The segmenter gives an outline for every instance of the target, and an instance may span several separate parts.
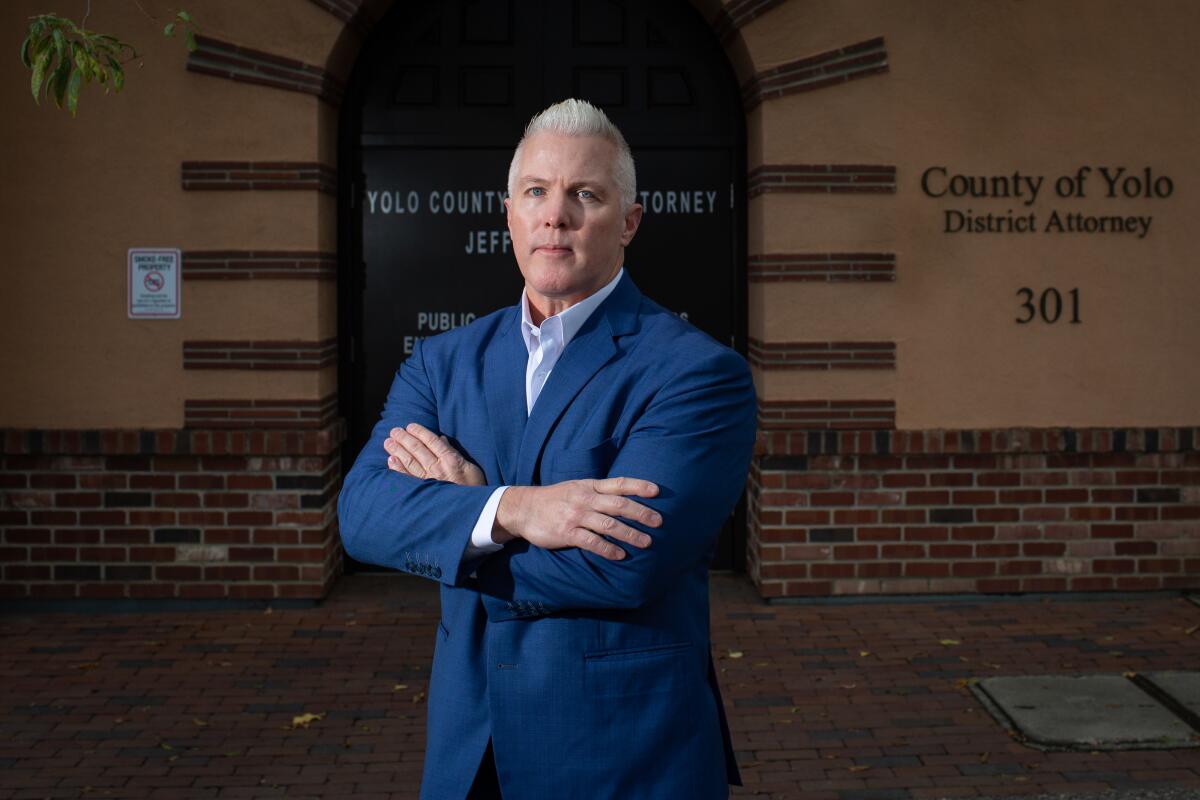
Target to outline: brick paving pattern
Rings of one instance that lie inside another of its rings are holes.
[[[424,746],[425,695],[438,609],[434,585],[404,576],[358,576],[343,579],[327,602],[316,608],[103,614],[7,612],[0,619],[0,798],[87,797],[301,797],[416,798]],[[1017,743],[974,701],[965,683],[989,675],[1120,673],[1200,666],[1200,608],[1180,597],[1158,595],[1100,600],[956,600],[913,603],[765,605],[744,576],[713,576],[713,650],[746,783],[734,796],[807,800],[911,800],[1175,787],[1200,794],[1200,749],[1048,754]]]

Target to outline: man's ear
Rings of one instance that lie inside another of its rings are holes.
[[[624,227],[621,238],[621,245],[626,248],[633,239],[638,229],[644,210],[642,204],[633,203],[625,213],[624,222]]]

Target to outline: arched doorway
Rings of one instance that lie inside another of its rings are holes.
[[[441,332],[518,300],[522,283],[508,243],[502,204],[509,159],[529,117],[552,102],[575,95],[603,107],[629,140],[637,165],[640,200],[647,209],[642,226],[626,257],[626,267],[643,292],[723,342],[745,352],[745,299],[744,120],[737,82],[714,33],[686,0],[627,2],[605,0],[464,0],[429,4],[398,4],[373,28],[355,66],[343,105],[339,141],[339,280],[340,402],[349,428],[342,461],[347,470],[375,424],[392,377],[418,338]],[[744,554],[744,513],[740,510],[719,539],[714,568],[740,568]]]

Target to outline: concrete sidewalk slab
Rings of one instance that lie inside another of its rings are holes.
[[[1192,728],[1125,677],[1118,675],[1088,676],[1029,676],[989,678],[979,682],[978,687],[1011,721],[1022,737],[1036,745],[1080,750],[1190,747],[1200,745]]]
[[[1200,724],[1200,672],[1192,671],[1161,671],[1140,676],[1151,684],[1151,688],[1164,696],[1163,699],[1176,706],[1178,713],[1195,728]]]

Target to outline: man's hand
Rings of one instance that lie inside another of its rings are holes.
[[[482,486],[487,482],[481,469],[463,457],[448,441],[445,436],[438,436],[426,428],[416,423],[411,423],[405,428],[393,428],[383,446],[389,454],[388,465],[390,469],[420,479],[429,478],[463,485]]]
[[[649,536],[619,521],[619,517],[639,522],[649,527],[658,527],[662,522],[661,515],[626,496],[655,497],[659,487],[647,481],[631,478],[617,477],[597,480],[573,480],[547,486],[512,486],[505,491],[497,511],[493,539],[499,543],[518,536],[539,547],[550,550],[577,547],[611,560],[619,560],[625,557],[625,551],[605,538],[621,541],[640,548],[648,547],[651,541]]]
[[[650,537],[619,521],[618,517],[637,521],[649,527],[658,527],[662,522],[659,513],[631,500],[626,496],[655,497],[659,487],[647,481],[629,478],[567,481],[549,486],[511,486],[505,491],[498,508],[492,537],[499,544],[518,537],[545,549],[581,548],[611,560],[621,560],[626,552],[605,538],[621,541],[640,548],[650,546]],[[430,478],[464,485],[483,486],[486,482],[483,472],[453,448],[444,436],[440,437],[417,423],[411,423],[405,428],[394,428],[385,442],[389,469],[421,479]]]

